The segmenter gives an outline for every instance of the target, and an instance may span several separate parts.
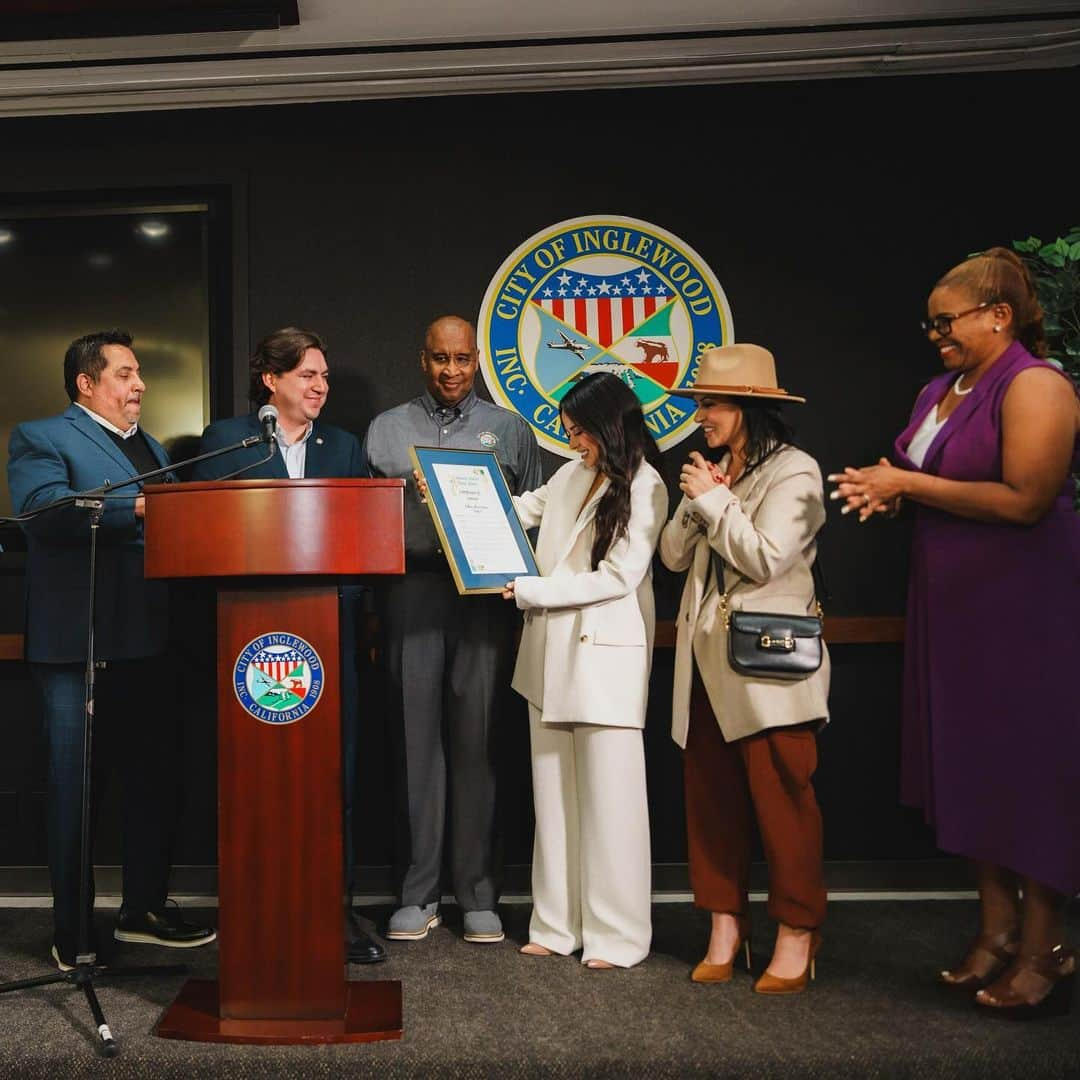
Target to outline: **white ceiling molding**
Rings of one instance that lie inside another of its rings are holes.
[[[880,4],[758,1],[751,20],[722,15],[751,5],[640,0],[629,22],[625,5],[560,1],[561,22],[546,8],[546,30],[529,23],[536,9],[508,17],[506,0],[475,0],[448,13],[426,0],[376,5],[343,0],[301,0],[302,25],[277,31],[150,38],[8,43],[0,48],[0,116],[235,106],[455,94],[562,90],[1080,66],[1080,3],[1028,3],[958,0]],[[599,26],[597,11],[611,7],[611,19]]]

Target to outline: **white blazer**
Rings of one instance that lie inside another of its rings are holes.
[[[718,485],[695,500],[684,497],[660,539],[660,556],[665,566],[674,571],[689,570],[677,619],[671,737],[685,749],[688,727],[693,663],[695,659],[724,739],[729,742],[770,728],[827,720],[830,665],[826,649],[819,670],[801,681],[745,677],[732,669],[727,656],[727,635],[719,609],[720,594],[710,570],[714,550],[724,561],[724,583],[731,608],[801,615],[813,613],[815,594],[811,568],[816,554],[815,536],[825,521],[821,473],[813,457],[791,446],[780,449],[729,488]]]
[[[515,584],[516,605],[526,613],[512,687],[541,711],[543,722],[640,728],[644,726],[655,621],[650,562],[667,515],[668,499],[662,478],[646,461],[641,464],[631,484],[631,509],[626,533],[614,543],[595,571],[590,567],[596,508],[609,483],[606,478],[584,508],[582,504],[596,474],[578,459],[561,467],[543,487],[513,499],[524,527],[540,526],[536,554],[542,577],[518,577]]]

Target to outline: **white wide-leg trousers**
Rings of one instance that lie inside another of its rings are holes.
[[[532,869],[533,908],[529,940],[565,956],[582,948],[582,961],[598,958],[626,968],[639,962],[648,954],[651,940],[651,854],[642,732],[638,729],[592,725],[560,726],[542,724],[540,711],[529,704],[533,786],[536,824]]]

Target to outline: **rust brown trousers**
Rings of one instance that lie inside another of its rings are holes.
[[[760,831],[769,871],[769,917],[792,927],[813,929],[824,921],[826,901],[824,880],[822,819],[811,782],[817,763],[816,737],[811,725],[774,728],[728,743],[724,740],[698,672],[695,667],[690,704],[690,722],[684,758],[685,790],[690,881],[696,905],[716,913],[746,914],[754,819]]]

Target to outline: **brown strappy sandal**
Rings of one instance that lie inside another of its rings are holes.
[[[1019,927],[1014,926],[993,935],[981,934],[974,940],[963,960],[956,968],[939,971],[938,981],[941,985],[952,990],[974,993],[990,984],[1015,960],[1019,948],[1020,936]]]
[[[1071,1005],[1078,960],[1074,951],[1059,945],[1045,953],[1016,957],[1008,969],[994,982],[976,994],[975,1001],[983,1014],[1011,1020],[1027,1020],[1047,1016],[1068,1015]]]

